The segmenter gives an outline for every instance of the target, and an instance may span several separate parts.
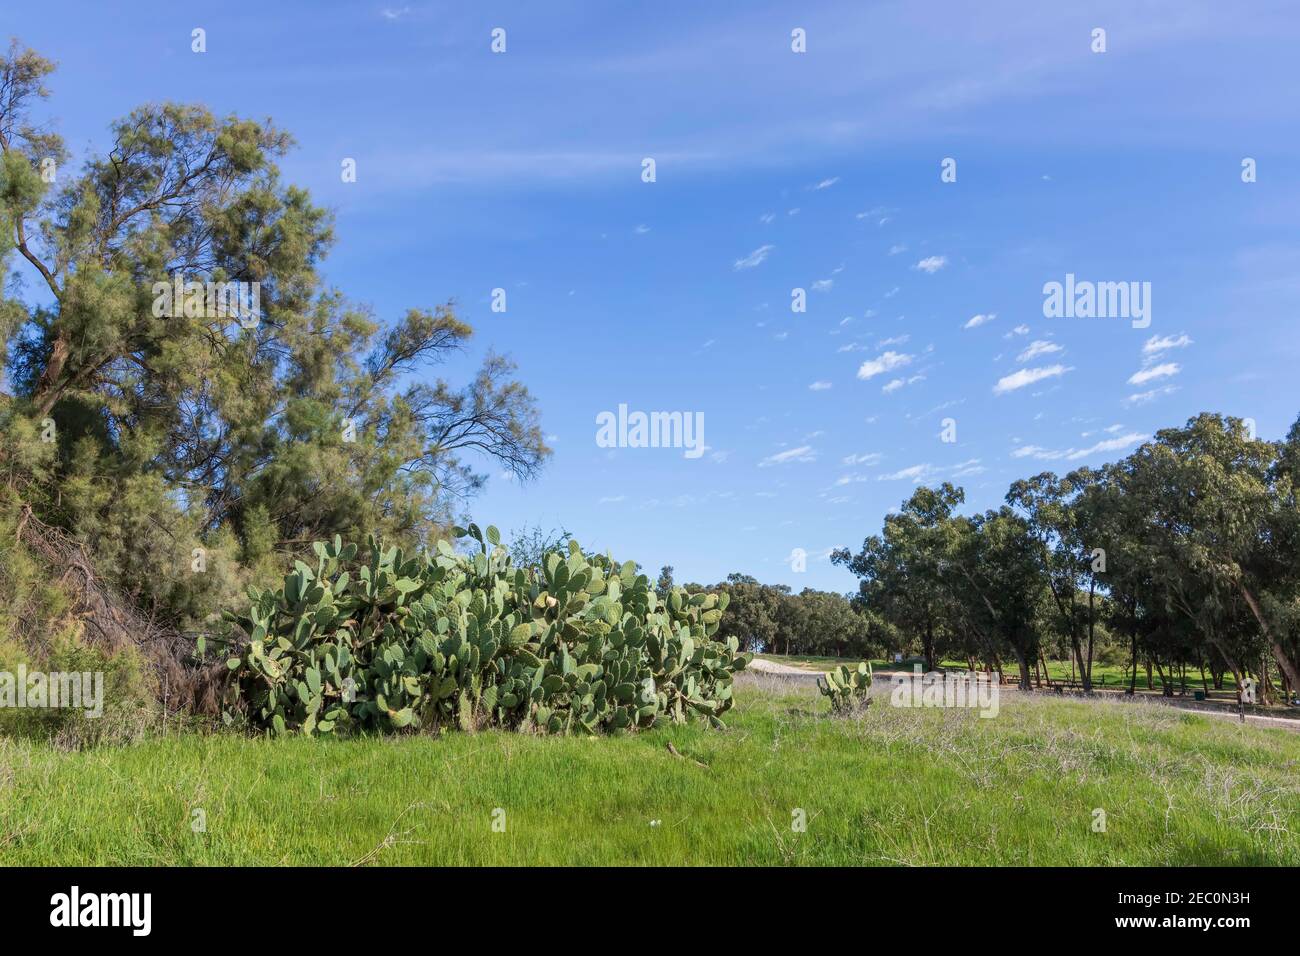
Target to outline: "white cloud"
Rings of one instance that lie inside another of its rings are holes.
[[[889,394],[899,389],[925,379],[924,375],[919,374],[906,378],[898,378],[891,381],[882,387],[882,393]]]
[[[1060,345],[1044,340],[1035,340],[1017,357],[1017,361],[1022,363],[1043,355],[1055,354],[1064,351]]]
[[[919,464],[891,473],[877,476],[877,480],[912,480],[915,482],[919,482],[932,471],[932,466],[928,464]]]
[[[919,261],[913,268],[922,271],[932,274],[946,266],[947,262],[946,256],[930,256]]]
[[[602,497],[598,500],[598,504],[617,503],[624,501],[627,497],[624,495],[618,495],[616,496],[608,496]]]
[[[640,224],[635,227],[634,232],[639,235],[644,235],[650,231],[650,227],[644,224]]]
[[[816,184],[813,188],[817,190],[828,188],[834,185],[839,181],[839,177],[830,177],[823,180]]]
[[[828,381],[815,381],[809,385],[809,389],[815,391],[820,391],[832,389],[832,383]]]
[[[1010,451],[1013,458],[1024,458],[1028,457],[1040,460],[1078,460],[1098,453],[1123,450],[1148,439],[1149,435],[1135,432],[1131,432],[1120,436],[1102,440],[1086,448],[1079,449],[1073,448],[1054,450],[1035,445],[1022,445]]]
[[[892,256],[907,251],[907,246],[902,244],[895,244],[890,247],[888,254]]]
[[[770,244],[764,244],[746,256],[735,261],[734,268],[737,271],[754,268],[763,263],[771,252],[775,247]]]
[[[999,379],[993,390],[997,394],[1001,394],[1015,390],[1048,378],[1061,376],[1072,369],[1059,364],[1045,367],[1022,369],[1012,374]]]
[[[873,465],[878,463],[884,456],[880,453],[862,453],[847,456],[842,459],[842,463],[849,466],[858,465]]]
[[[977,314],[972,317],[964,324],[963,329],[973,329],[992,321],[996,318],[996,313],[990,313],[988,314]]]
[[[775,220],[775,214],[769,212],[761,215],[759,221],[764,224],[769,224]]]
[[[874,360],[868,360],[861,365],[857,373],[859,379],[867,380],[877,375],[908,365],[913,360],[911,355],[891,351],[885,352]]]
[[[1009,339],[1015,336],[1028,334],[1030,330],[1029,325],[1021,324],[1013,328],[1010,332],[1006,333],[1003,337]]]
[[[1152,355],[1173,348],[1182,348],[1194,343],[1185,333],[1177,336],[1154,336],[1146,341],[1143,347],[1143,354]]]
[[[1125,400],[1127,404],[1143,404],[1161,396],[1173,393],[1178,390],[1177,386],[1168,385],[1163,387],[1129,395]]]
[[[824,292],[828,291],[834,286],[834,279],[821,279],[813,282],[811,287],[814,292]]]
[[[1128,380],[1128,384],[1141,385],[1158,378],[1173,376],[1181,372],[1181,368],[1177,363],[1169,362],[1144,368],[1133,374]]]
[[[947,474],[954,478],[969,477],[983,473],[986,469],[981,465],[979,459],[971,459],[952,466],[937,467],[929,463],[916,465],[894,472],[877,476],[877,480],[885,481],[898,480],[910,480],[916,484]]]
[[[794,462],[810,462],[816,460],[816,452],[809,446],[799,446],[799,447],[776,453],[763,459],[759,463],[759,467],[766,467]]]

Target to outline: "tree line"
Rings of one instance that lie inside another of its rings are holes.
[[[1180,427],[1164,429],[1124,459],[1098,468],[1079,468],[1061,477],[1049,471],[1012,483],[1002,506],[972,515],[958,514],[966,494],[951,484],[919,489],[856,552],[841,548],[831,559],[860,578],[855,605],[917,643],[930,668],[949,655],[997,669],[1013,663],[1025,688],[1048,647],[1069,653],[1084,691],[1093,689],[1093,667],[1101,648],[1125,647],[1133,693],[1140,663],[1158,672],[1166,694],[1187,668],[1210,671],[1219,687],[1225,674],[1259,679],[1267,695],[1275,673],[1288,696],[1300,689],[1300,523],[1295,486],[1300,473],[1300,420],[1282,441],[1258,440],[1242,419],[1204,412]]]
[[[688,592],[704,591],[727,592],[729,603],[719,631],[722,639],[735,636],[743,649],[770,653],[867,658],[879,656],[889,641],[884,624],[841,594],[805,588],[796,593],[789,586],[764,584],[748,574],[732,573],[722,582],[706,586],[693,583],[683,585]],[[669,565],[661,571],[658,586],[661,595],[673,587],[672,569]]]

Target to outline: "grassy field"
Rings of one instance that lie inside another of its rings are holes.
[[[974,712],[895,709],[882,699],[858,718],[831,718],[815,690],[747,676],[726,733],[693,726],[600,740],[543,738],[497,733],[352,741],[252,740],[228,734],[175,736],[115,749],[61,752],[42,744],[0,739],[0,864],[820,864],[1300,864],[1300,734],[1239,725],[1145,704],[1028,699],[1004,702],[999,717],[981,720]],[[1094,807],[1106,810],[1106,832],[1093,832]],[[505,832],[493,832],[494,809],[504,809]],[[797,809],[807,817],[806,833],[791,829]]]

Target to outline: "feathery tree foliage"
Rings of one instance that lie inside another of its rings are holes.
[[[37,120],[54,64],[16,43],[0,59],[0,264],[15,270],[0,301],[0,353],[7,375],[0,393],[0,471],[9,490],[49,524],[68,530],[87,545],[101,571],[146,612],[177,624],[203,619],[242,591],[248,580],[280,572],[286,556],[336,534],[357,541],[372,533],[397,542],[417,544],[451,525],[486,479],[473,467],[476,456],[527,480],[548,456],[532,398],[507,358],[490,353],[469,383],[458,385],[425,374],[460,350],[473,332],[449,304],[417,309],[387,323],[325,282],[319,269],[334,239],[331,216],[302,190],[282,181],[276,164],[291,146],[290,136],[267,121],[215,116],[204,107],[169,103],[142,106],[111,126],[111,145],[75,170],[61,139]],[[235,304],[222,296],[228,282],[247,294]],[[183,295],[166,301],[178,281]]]

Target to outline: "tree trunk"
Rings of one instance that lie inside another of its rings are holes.
[[[1020,675],[1020,689],[1027,691],[1031,690],[1031,677],[1026,654],[1017,646],[1013,646],[1014,651],[1019,665]]]
[[[1092,687],[1092,678],[1091,671],[1094,648],[1095,622],[1094,602],[1095,598],[1095,578],[1090,576],[1089,605],[1089,619],[1087,645],[1086,666],[1083,671],[1083,681],[1085,693],[1091,693]]]
[[[1169,697],[1173,697],[1172,674],[1172,668],[1170,678],[1166,678],[1163,668],[1160,665],[1157,659],[1155,665],[1156,670],[1160,678],[1162,685],[1162,696]]]
[[[1136,614],[1136,602],[1134,602],[1131,615],[1131,639],[1132,655],[1131,666],[1132,672],[1131,676],[1130,687],[1127,693],[1134,696],[1136,687],[1138,664],[1138,632]]]
[[[1243,581],[1238,580],[1238,587],[1257,621],[1269,645],[1271,651],[1281,671],[1293,685],[1300,682],[1300,667],[1292,660],[1277,640],[1263,615],[1255,598]]]

